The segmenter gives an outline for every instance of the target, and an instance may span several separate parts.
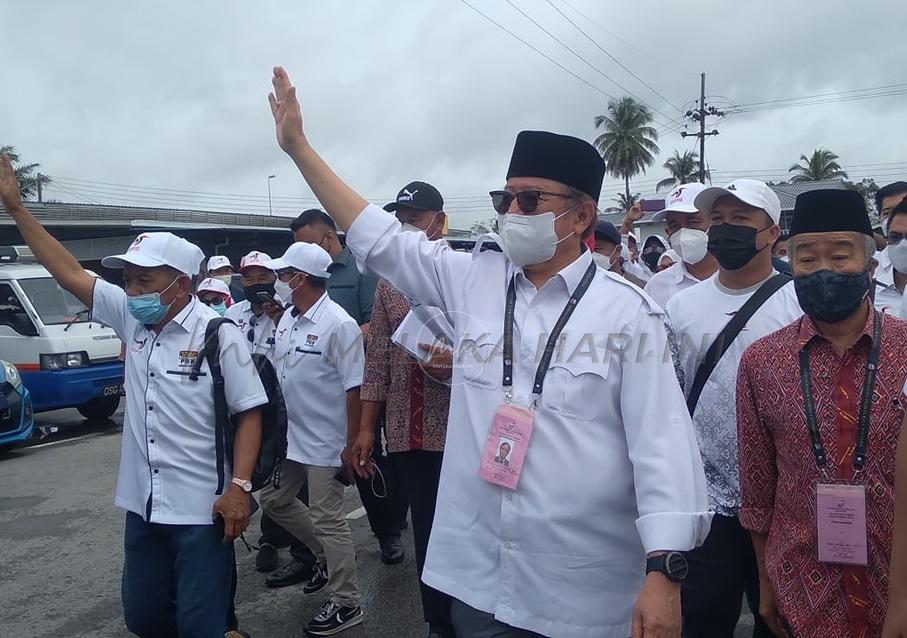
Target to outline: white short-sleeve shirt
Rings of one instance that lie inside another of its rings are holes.
[[[126,294],[120,287],[98,279],[93,289],[92,317],[111,327],[123,341],[126,349],[125,370],[126,402],[121,455],[115,500],[116,505],[155,523],[188,525],[211,524],[217,485],[213,393],[207,360],[203,364],[199,381],[191,381],[189,374],[203,345],[206,323],[219,315],[195,298],[158,333],[145,327],[128,312]],[[239,329],[228,324],[220,327],[221,360],[227,404],[231,413],[236,414],[267,403],[267,397]]]
[[[227,311],[224,316],[236,324],[243,336],[250,353],[257,353],[269,356],[273,350],[275,342],[276,327],[272,319],[265,312],[257,316],[252,312],[251,303],[247,300],[233,304]]]
[[[341,466],[340,455],[346,443],[347,431],[346,392],[361,385],[364,372],[364,353],[361,329],[345,310],[325,293],[303,314],[292,308],[286,311],[277,327],[272,358],[286,403],[288,419],[288,458],[299,463],[325,467]]]
[[[679,261],[668,268],[651,276],[644,288],[645,292],[657,303],[663,308],[675,294],[696,284],[701,281],[687,271],[684,261]]]

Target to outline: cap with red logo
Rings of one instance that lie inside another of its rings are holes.
[[[272,260],[271,256],[266,253],[259,251],[251,251],[241,259],[238,271],[242,273],[247,269],[253,267],[261,267],[271,270],[266,263]]]
[[[203,251],[194,244],[169,232],[151,232],[140,234],[132,243],[124,254],[109,256],[102,259],[101,264],[107,268],[122,269],[127,264],[148,268],[169,266],[190,277],[197,275],[204,257]]]
[[[673,212],[689,214],[693,214],[699,211],[695,204],[695,199],[706,187],[702,183],[692,183],[682,184],[673,189],[665,198],[665,208],[655,213],[651,220],[655,222],[664,220],[669,212]]]

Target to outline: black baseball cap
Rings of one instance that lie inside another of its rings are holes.
[[[606,240],[617,245],[621,245],[621,237],[620,233],[613,223],[605,220],[600,220],[596,222],[594,233],[594,238],[597,240]]]
[[[425,182],[415,181],[408,184],[399,191],[395,201],[384,206],[384,209],[389,212],[394,212],[401,207],[405,207],[422,210],[430,210],[439,211],[443,210],[444,204],[443,198],[438,190],[433,186]]]

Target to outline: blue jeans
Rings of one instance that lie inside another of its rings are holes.
[[[126,626],[130,632],[143,638],[223,638],[232,584],[233,546],[223,544],[222,525],[169,525],[146,522],[139,516],[129,511],[125,524],[125,558],[122,583],[122,599]]]

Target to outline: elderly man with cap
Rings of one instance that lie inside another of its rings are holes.
[[[873,310],[868,298],[872,280],[874,245],[871,226],[862,195],[848,190],[817,190],[798,196],[790,230],[789,247],[796,294],[804,314],[782,329],[756,341],[741,357],[737,391],[742,525],[750,531],[760,567],[761,613],[777,635],[784,631],[799,638],[880,637],[886,609],[894,500],[894,470],[898,436],[903,422],[907,366],[907,323]]]
[[[435,517],[423,577],[425,583],[453,597],[451,616],[458,635],[474,638],[545,635],[564,638],[676,637],[679,624],[679,589],[687,567],[679,551],[691,549],[704,538],[709,519],[700,457],[671,362],[663,356],[668,343],[660,309],[626,280],[596,267],[583,241],[592,234],[605,166],[598,152],[584,140],[545,132],[523,131],[517,138],[505,188],[491,193],[499,219],[504,252],[457,253],[418,233],[405,233],[394,218],[372,205],[341,181],[307,142],[295,90],[282,68],[276,68],[271,102],[280,146],[290,155],[321,202],[343,228],[355,256],[410,297],[446,311],[454,323],[456,356],[448,431]],[[509,465],[494,464],[502,439],[513,442]]]
[[[207,277],[222,281],[229,288],[231,296],[234,301],[242,301],[244,297],[242,288],[236,285],[234,281],[234,271],[229,259],[225,256],[221,255],[215,255],[208,259],[206,267],[206,271]]]
[[[353,540],[343,510],[346,475],[341,466],[341,453],[352,436],[358,429],[361,410],[360,391],[364,368],[362,334],[356,322],[325,292],[332,257],[324,250],[313,244],[298,242],[291,245],[282,257],[265,263],[278,274],[277,294],[292,305],[282,316],[277,328],[272,359],[287,404],[288,432],[287,462],[282,467],[280,487],[268,486],[257,495],[265,513],[313,550],[318,560],[314,573],[303,589],[305,594],[314,594],[327,587],[329,595],[317,615],[304,627],[307,634],[317,636],[333,635],[362,622]],[[308,487],[309,506],[297,500],[297,493],[304,484]]]
[[[664,222],[665,231],[672,248],[680,258],[674,265],[652,276],[646,284],[645,291],[663,308],[674,294],[710,277],[717,271],[718,265],[713,256],[707,252],[708,241],[709,215],[697,209],[694,203],[697,195],[705,189],[704,185],[697,183],[679,185],[666,198],[665,208],[653,215],[653,222]]]
[[[665,307],[679,344],[687,403],[698,438],[708,484],[710,510],[715,512],[709,535],[703,546],[688,554],[690,574],[683,588],[684,634],[701,638],[731,638],[739,618],[744,592],[754,612],[758,607],[758,573],[752,546],[738,519],[739,497],[737,450],[737,422],[735,396],[737,369],[742,353],[753,341],[782,327],[802,314],[789,277],[776,272],[772,267],[771,248],[779,234],[781,207],[777,196],[765,183],[741,178],[723,188],[713,187],[701,191],[694,200],[694,207],[709,216],[708,249],[718,262],[718,273],[673,295]],[[757,615],[754,637],[770,636],[769,630]]]
[[[237,329],[230,324],[220,327],[221,358],[224,362],[225,392],[229,410],[238,420],[231,477],[224,492],[219,494],[214,431],[214,395],[206,361],[202,367],[203,375],[193,382],[189,375],[202,348],[207,322],[219,316],[191,295],[193,277],[197,275],[204,255],[198,247],[169,233],[142,233],[132,242],[125,254],[103,259],[105,267],[122,269],[126,290],[89,275],[63,246],[46,231],[23,206],[9,158],[4,154],[0,163],[0,199],[36,256],[61,286],[89,306],[95,319],[113,328],[126,345],[125,373],[126,405],[115,504],[126,510],[124,570],[122,584],[123,607],[127,630],[139,636],[216,636],[224,633],[232,581],[233,541],[248,525],[252,471],[259,451],[261,424],[260,408],[268,399]]]

